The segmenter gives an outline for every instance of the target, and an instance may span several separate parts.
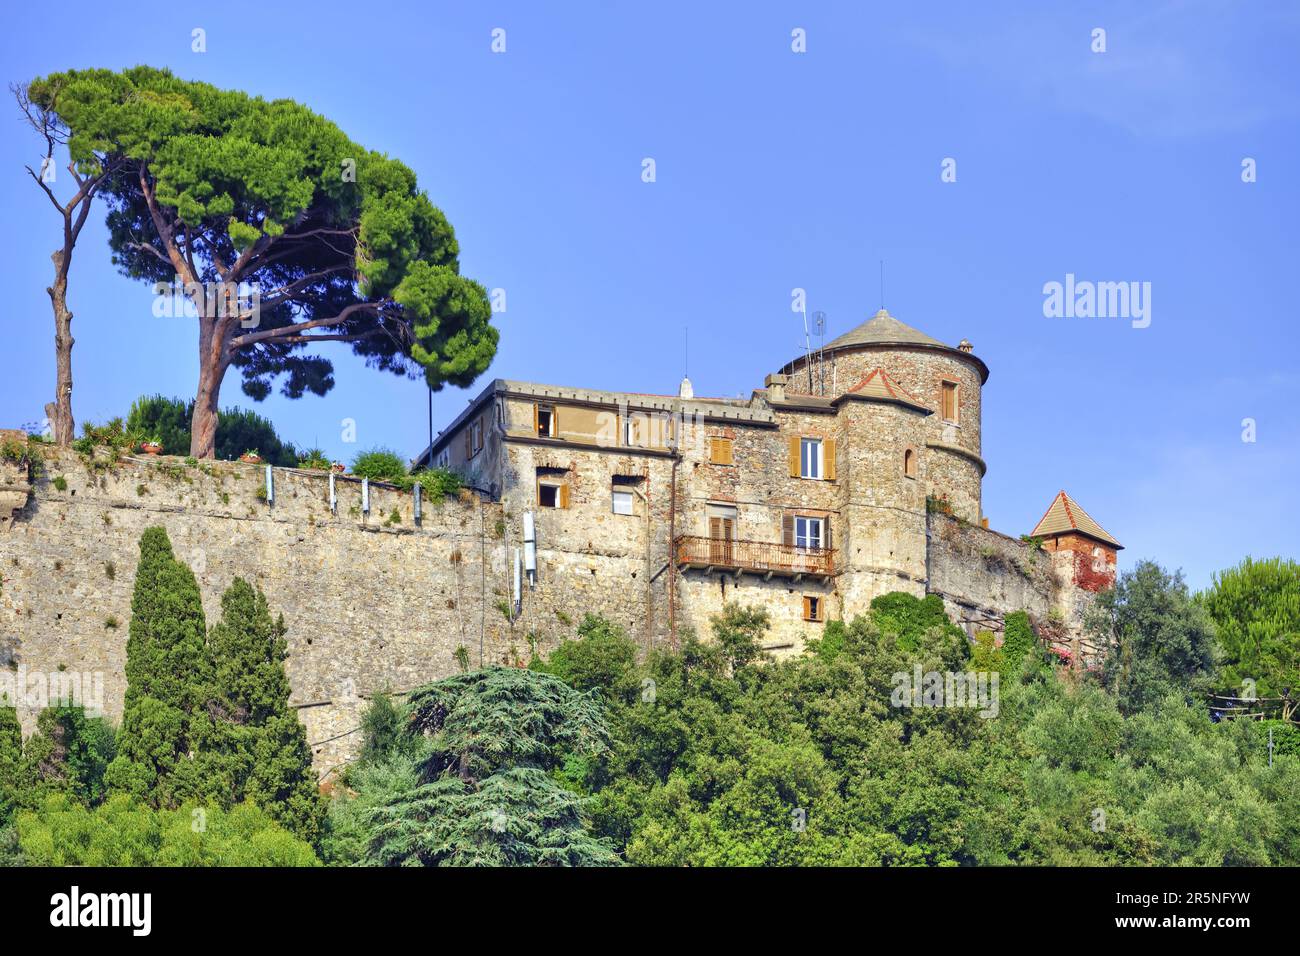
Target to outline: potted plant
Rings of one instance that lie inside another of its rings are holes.
[[[338,474],[342,474],[346,470],[346,466],[342,462],[336,461],[332,465],[332,471]]]
[[[252,464],[262,464],[263,460],[256,449],[252,449],[244,452],[239,459],[242,462]]]
[[[152,436],[144,439],[139,446],[146,455],[155,456],[161,453],[163,449],[162,441],[158,436]]]

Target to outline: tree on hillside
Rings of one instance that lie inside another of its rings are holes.
[[[117,754],[105,774],[109,787],[160,807],[175,807],[186,798],[206,796],[229,785],[214,777],[203,758],[211,747],[212,723],[208,710],[213,684],[212,668],[206,645],[205,622],[198,585],[190,569],[175,558],[165,529],[153,526],[143,532],[133,597],[125,670],[127,681]]]
[[[191,454],[210,458],[214,453],[219,393],[227,369],[240,368],[245,393],[259,400],[269,394],[273,378],[283,375],[282,393],[294,399],[309,391],[322,396],[333,386],[332,364],[304,350],[322,342],[345,342],[373,368],[424,378],[432,389],[468,385],[489,366],[498,342],[485,289],[459,274],[458,244],[449,221],[418,188],[413,172],[404,164],[351,142],[334,124],[289,99],[271,101],[176,78],[170,72],[141,66],[123,71],[94,70],[59,73],[31,84],[31,100],[66,124],[73,161],[112,169],[104,189],[112,208],[108,221],[115,264],[129,276],[156,283],[181,282],[199,317],[199,377],[191,431]],[[257,288],[257,306],[239,290]]]
[[[290,687],[284,666],[287,653],[283,616],[272,619],[264,593],[237,577],[222,597],[222,618],[209,635],[209,648],[215,667],[213,704],[218,717],[217,748],[233,782],[232,802],[251,799],[284,827],[309,843],[318,841],[324,811],[303,726],[289,706]]]
[[[57,445],[69,446],[76,435],[71,399],[73,386],[71,366],[71,356],[74,340],[70,329],[73,315],[68,306],[68,284],[73,252],[95,197],[114,167],[100,163],[98,157],[86,157],[69,163],[67,170],[77,189],[66,201],[60,201],[51,185],[58,180],[54,153],[68,144],[69,131],[58,115],[61,84],[54,82],[42,88],[39,102],[34,101],[27,84],[15,84],[10,87],[24,120],[42,140],[43,155],[39,172],[28,165],[26,170],[57,211],[61,220],[61,243],[51,256],[54,266],[53,282],[46,289],[51,301],[55,325],[56,373],[55,400],[44,407]]]
[[[1294,693],[1300,690],[1300,563],[1279,558],[1257,561],[1247,558],[1240,565],[1216,575],[1212,587],[1199,597],[1214,621],[1223,655],[1222,685],[1241,694],[1245,681],[1253,679],[1258,696],[1270,697],[1279,696],[1288,688]]]
[[[1130,715],[1176,692],[1189,700],[1207,690],[1216,668],[1215,625],[1203,607],[1192,599],[1180,572],[1170,574],[1152,561],[1142,561],[1133,569],[1121,575],[1114,588],[1100,593],[1085,624],[1103,646],[1110,644],[1102,672],[1103,684],[1116,696],[1121,712]]]
[[[492,668],[444,679],[410,694],[410,733],[428,735],[430,752],[418,765],[417,785],[403,790],[373,811],[373,835],[367,860],[384,865],[613,865],[619,862],[607,843],[589,834],[583,798],[559,785],[552,774],[565,754],[594,755],[607,747],[607,729],[599,706],[591,696],[576,691],[550,675],[513,668]]]
[[[29,806],[50,792],[66,793],[83,804],[94,806],[104,800],[106,768],[115,755],[115,732],[103,717],[87,717],[81,706],[48,706],[38,714],[36,731],[23,745],[24,781],[29,790],[25,802]]]

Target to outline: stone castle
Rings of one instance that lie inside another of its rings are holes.
[[[100,680],[105,713],[121,715],[126,641],[139,536],[150,525],[162,525],[199,582],[210,624],[218,618],[220,595],[236,575],[258,583],[289,626],[289,681],[320,772],[326,776],[357,749],[359,716],[374,692],[400,692],[478,664],[518,664],[559,644],[588,611],[620,623],[645,649],[678,641],[688,628],[708,636],[711,618],[729,601],[765,607],[773,621],[766,650],[794,654],[830,620],[866,612],[873,597],[893,591],[941,595],[949,614],[970,633],[1000,630],[1006,613],[1025,609],[1043,638],[1084,665],[1097,656],[1081,625],[1093,595],[1113,582],[1118,543],[1062,491],[1026,540],[990,530],[981,513],[981,392],[989,371],[966,341],[953,348],[881,313],[810,356],[787,363],[747,399],[697,398],[686,381],[676,395],[655,396],[495,380],[416,459],[462,473],[469,488],[439,504],[390,486],[305,470],[145,456],[95,462],[49,447],[33,462],[0,461],[0,664],[33,684],[80,678]],[[40,702],[36,696],[19,713],[29,731]]]
[[[511,612],[523,617],[594,575],[613,581],[601,606],[646,608],[628,622],[648,645],[676,638],[684,626],[706,634],[710,617],[729,601],[763,605],[773,620],[769,651],[796,651],[829,620],[865,613],[872,598],[893,591],[942,595],[950,615],[969,630],[1000,630],[1006,612],[1029,609],[1065,646],[1081,639],[1081,615],[1089,595],[1113,583],[1118,543],[1062,491],[1025,542],[990,531],[981,511],[981,392],[990,372],[968,341],[949,347],[882,311],[812,354],[786,364],[747,399],[699,398],[686,379],[673,397],[494,380],[416,461],[453,469],[503,508],[508,536],[520,550]]]

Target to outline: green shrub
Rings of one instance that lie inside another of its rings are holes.
[[[226,811],[218,807],[187,803],[174,810],[157,810],[138,804],[125,795],[116,795],[92,812],[61,794],[48,797],[37,810],[19,813],[17,822],[19,844],[27,866],[314,866],[320,864],[310,846],[276,825],[265,812],[248,802]]]
[[[462,480],[457,473],[443,469],[420,470],[394,482],[399,486],[409,491],[416,483],[422,487],[424,500],[428,503],[436,505],[442,502],[446,497],[456,494],[463,486]]]
[[[258,448],[264,461],[282,467],[295,467],[299,456],[292,443],[283,440],[278,436],[272,423],[254,412],[236,409],[227,409],[218,412],[215,455],[218,459],[234,460],[248,448]],[[174,453],[189,449],[191,442],[190,427],[194,402],[154,395],[137,399],[133,404],[126,425],[138,433],[156,436],[165,449]]]
[[[407,476],[407,469],[402,459],[393,451],[383,448],[374,448],[357,455],[352,464],[352,473],[359,478],[367,478],[373,481],[397,481]]]

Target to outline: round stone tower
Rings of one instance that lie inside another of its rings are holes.
[[[981,518],[981,483],[986,467],[981,455],[981,390],[990,373],[986,364],[973,354],[972,345],[964,339],[958,346],[949,346],[901,322],[882,309],[874,317],[832,341],[812,359],[812,376],[803,356],[781,369],[789,378],[788,393],[812,392],[833,400],[856,389],[881,370],[910,397],[929,411],[914,438],[909,437],[908,451],[913,455],[902,467],[913,469],[928,496],[945,501],[953,514],[976,524]]]

